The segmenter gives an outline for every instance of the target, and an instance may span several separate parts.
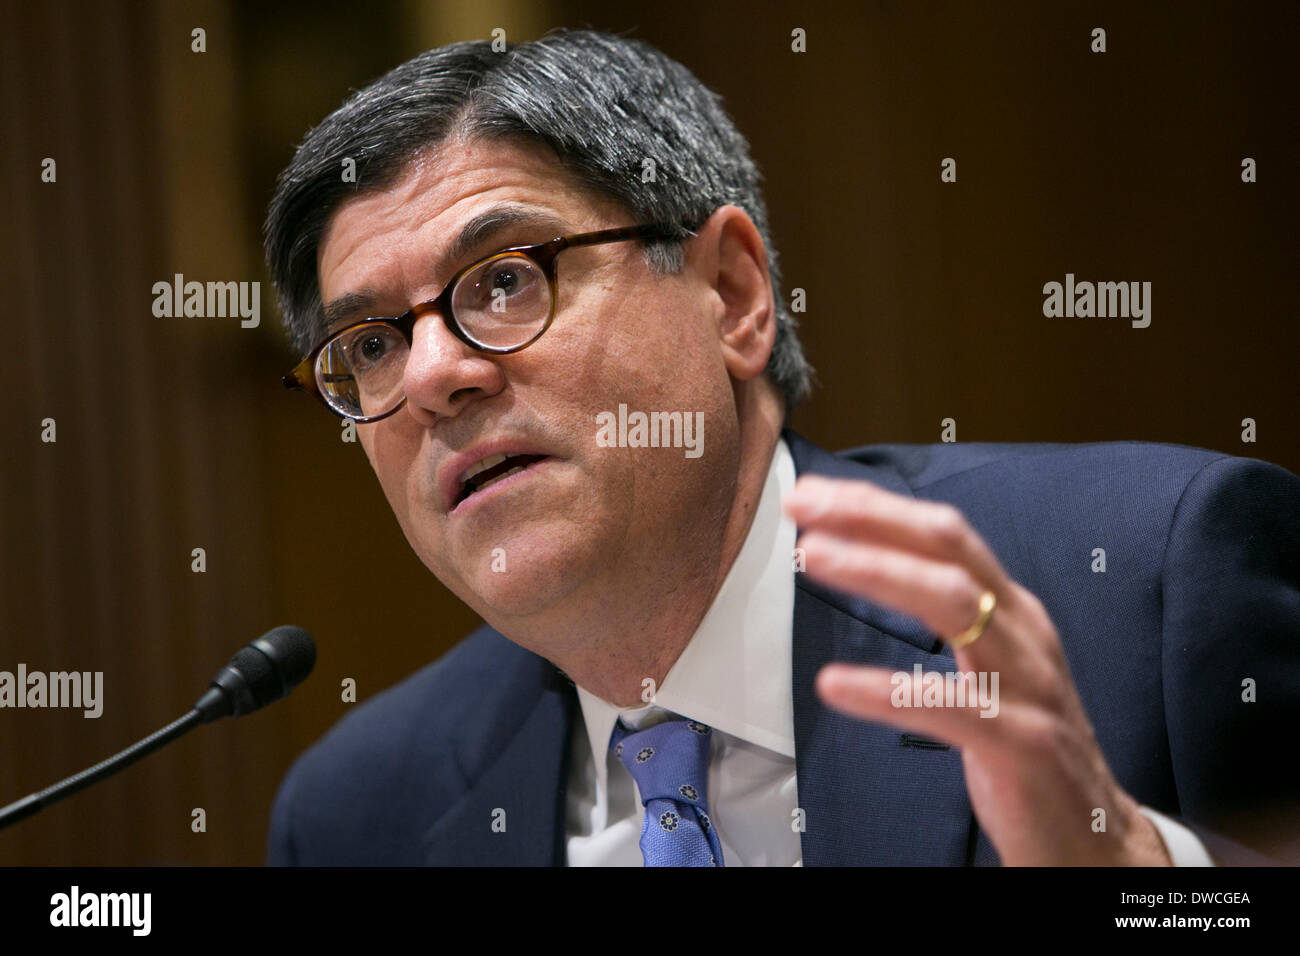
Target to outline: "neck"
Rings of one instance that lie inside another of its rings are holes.
[[[614,593],[637,594],[637,599],[621,602],[618,608],[603,607],[594,633],[590,632],[593,617],[588,610],[579,621],[570,622],[569,639],[550,646],[544,655],[587,691],[622,708],[648,703],[692,638],[720,590],[750,531],[783,423],[779,402],[769,401],[770,394],[751,387],[736,395],[741,424],[738,437],[736,481],[729,495],[725,488],[716,515],[727,509],[724,519],[711,523],[707,514],[682,532],[666,563],[629,554],[622,577],[628,590]],[[720,533],[703,533],[709,527],[720,528]]]

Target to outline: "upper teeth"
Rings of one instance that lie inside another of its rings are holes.
[[[505,461],[509,456],[505,454],[496,454],[483,459],[463,473],[460,480],[462,486],[476,475]]]

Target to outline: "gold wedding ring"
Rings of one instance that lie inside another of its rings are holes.
[[[948,639],[948,643],[957,648],[968,646],[977,640],[983,633],[989,621],[996,606],[996,598],[992,591],[986,589],[981,596],[977,618],[971,626],[959,634]]]

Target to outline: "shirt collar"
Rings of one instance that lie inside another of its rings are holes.
[[[621,717],[627,726],[640,729],[668,718],[669,713],[694,719],[733,736],[791,758],[795,757],[792,690],[792,651],[795,525],[783,513],[780,500],[793,489],[796,478],[794,461],[783,438],[776,448],[749,532],[718,593],[694,635],[664,679],[650,704],[623,709],[577,687],[600,787],[605,786],[608,745],[615,723]]]

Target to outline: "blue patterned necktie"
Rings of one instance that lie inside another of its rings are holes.
[[[640,846],[646,866],[724,866],[723,855],[719,839],[707,813],[707,773],[712,729],[696,721],[671,720],[634,733],[620,721],[616,722],[609,745],[635,779],[645,810]]]

